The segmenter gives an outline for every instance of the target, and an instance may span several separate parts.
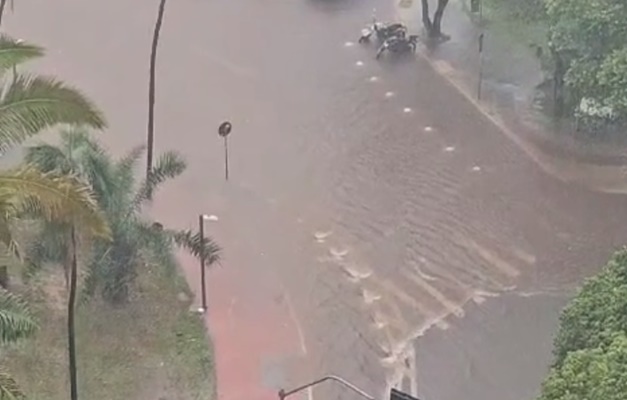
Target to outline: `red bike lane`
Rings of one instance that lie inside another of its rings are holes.
[[[305,361],[299,328],[290,311],[289,299],[279,283],[271,287],[267,285],[258,285],[253,272],[230,265],[216,268],[212,271],[208,286],[208,309],[205,322],[213,340],[217,382],[217,400],[269,400],[278,398],[278,390],[293,385],[296,373],[301,368]]]

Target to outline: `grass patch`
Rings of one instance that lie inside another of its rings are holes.
[[[177,275],[164,273],[162,269],[146,267],[139,276],[134,298],[125,307],[113,308],[95,300],[78,308],[76,320],[79,385],[79,397],[90,400],[116,400],[120,399],[155,400],[190,400],[215,398],[215,385],[212,350],[202,321],[198,315],[190,312],[190,294],[184,279]],[[41,328],[35,337],[3,351],[3,361],[31,400],[67,400],[69,388],[67,375],[65,289],[61,271],[54,274],[42,274],[24,290],[38,319]]]

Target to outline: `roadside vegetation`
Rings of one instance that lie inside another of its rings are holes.
[[[484,21],[495,34],[504,34],[533,48],[546,74],[546,81],[540,86],[552,102],[551,111],[555,116],[573,119],[576,128],[596,135],[624,129],[627,118],[627,26],[624,22],[627,17],[627,4],[622,0],[481,0]],[[468,10],[467,1],[461,0]]]
[[[560,326],[554,342],[554,362],[551,370],[543,385],[542,393],[538,400],[555,400],[600,399],[615,400],[624,399],[627,392],[627,312],[627,248],[617,252],[598,275],[588,280],[577,295],[563,311],[560,321]]]
[[[120,158],[114,157],[92,135],[107,128],[104,116],[92,102],[79,91],[54,78],[23,73],[21,64],[43,55],[43,48],[2,35],[0,41],[0,73],[4,86],[0,98],[0,152],[21,151],[20,145],[42,131],[59,131],[59,144],[40,143],[26,148],[24,158],[19,164],[0,171],[0,244],[3,248],[0,269],[0,339],[3,345],[0,369],[0,399],[54,399],[169,398],[190,399],[211,398],[213,394],[212,358],[203,323],[197,315],[190,313],[190,294],[178,273],[175,252],[180,247],[211,266],[218,258],[219,250],[216,244],[194,232],[170,229],[151,219],[143,210],[163,184],[185,172],[186,164],[182,156],[171,151],[162,154],[142,179],[136,179],[137,164],[145,151],[141,145]]]

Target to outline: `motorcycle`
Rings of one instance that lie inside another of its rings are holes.
[[[415,52],[416,50],[419,37],[416,35],[411,35],[407,38],[403,36],[396,36],[385,40],[378,50],[376,56],[378,60],[385,51],[389,51],[394,53]]]
[[[399,23],[386,24],[373,20],[372,25],[366,28],[362,29],[361,35],[358,41],[360,43],[364,43],[369,41],[373,34],[376,34],[377,39],[382,42],[392,37],[402,34],[406,33],[407,29],[403,24]]]

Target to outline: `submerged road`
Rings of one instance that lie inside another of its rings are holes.
[[[595,272],[614,248],[627,241],[627,201],[622,197],[597,193],[550,178],[421,58],[374,60],[374,48],[352,44],[376,5],[382,15],[391,15],[391,4],[352,0],[171,0],[167,7],[158,61],[157,150],[179,149],[189,159],[189,171],[165,190],[153,209],[166,224],[193,228],[198,212],[218,214],[223,225],[216,234],[225,249],[225,263],[251,269],[251,290],[277,278],[288,290],[310,353],[285,384],[327,373],[340,374],[378,396],[389,385],[402,385],[422,398],[438,400],[523,400],[533,396],[545,371],[558,310],[581,278]],[[50,53],[37,67],[75,83],[103,107],[111,122],[103,140],[117,152],[144,141],[149,49],[157,2],[144,0],[130,1],[27,0],[16,3],[15,14],[7,18],[7,32],[46,46]],[[223,182],[223,149],[215,131],[219,121],[231,119],[231,181]],[[324,387],[313,396],[330,400],[351,397],[347,392]]]

